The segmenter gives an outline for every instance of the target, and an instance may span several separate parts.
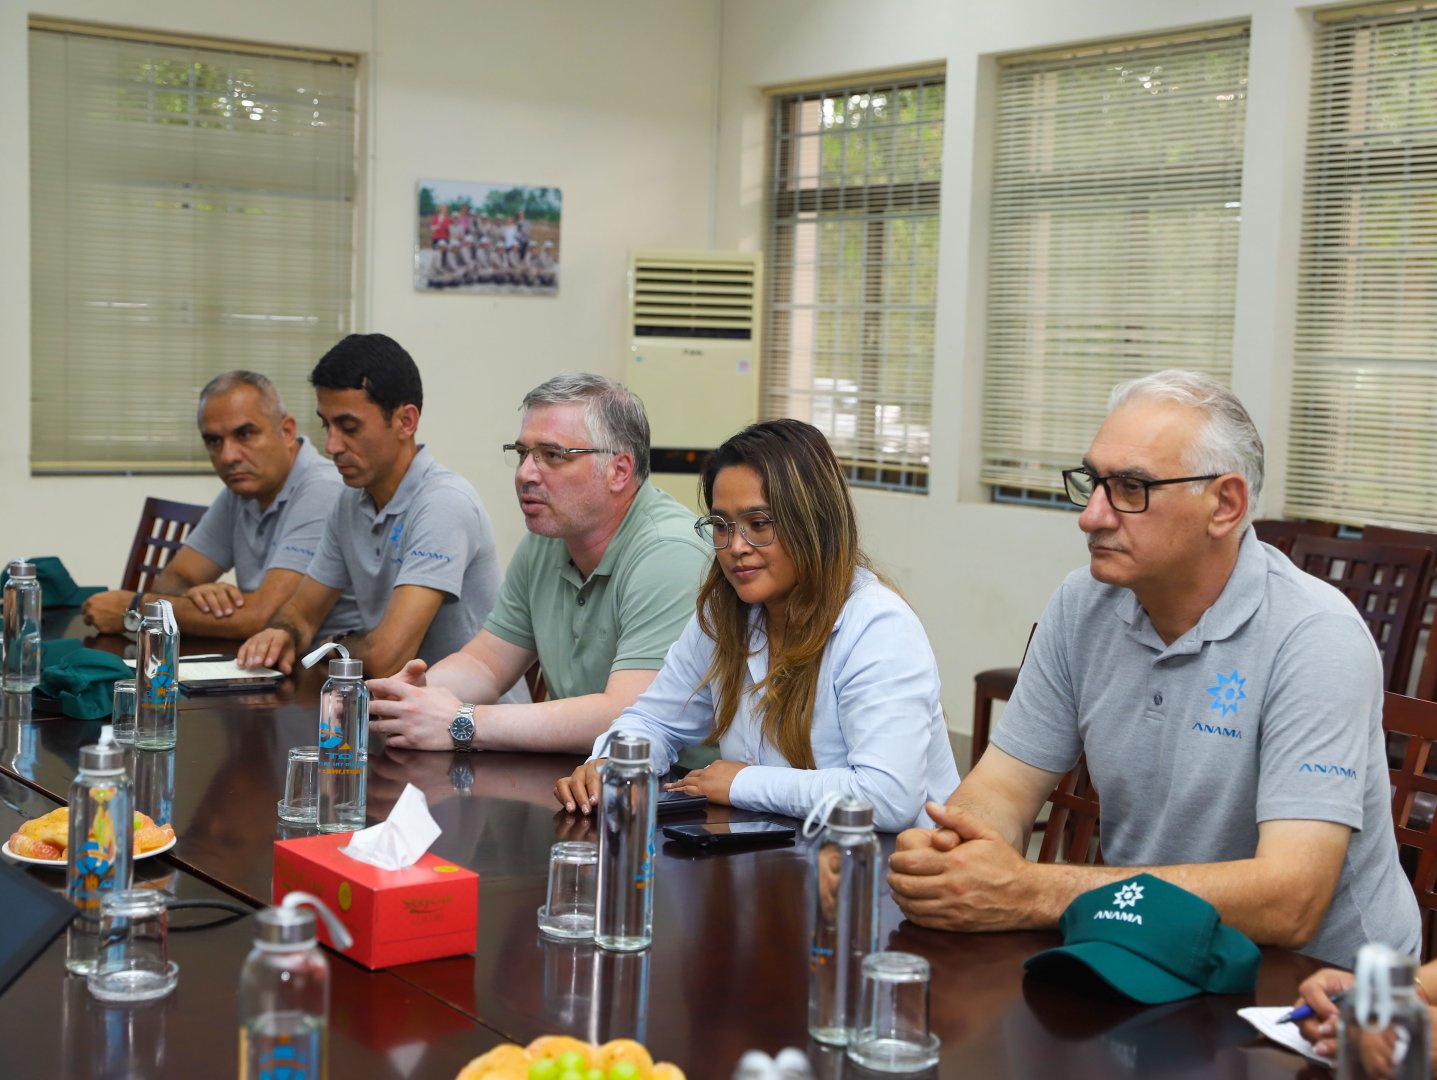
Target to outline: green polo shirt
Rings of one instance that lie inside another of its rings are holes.
[[[693,513],[648,482],[642,485],[595,571],[584,581],[572,562],[563,539],[525,535],[507,570],[497,601],[484,626],[507,642],[538,653],[550,698],[565,698],[603,692],[611,672],[631,669],[658,670],[670,647],[695,613],[697,590],[714,557],[712,548],[699,539],[693,528]]]

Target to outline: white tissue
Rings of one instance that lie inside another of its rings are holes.
[[[407,784],[386,821],[354,833],[348,845],[339,849],[341,853],[359,861],[388,870],[397,870],[412,866],[442,833],[430,814],[424,793],[411,784]]]

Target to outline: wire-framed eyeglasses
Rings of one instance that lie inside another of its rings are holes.
[[[1170,485],[1214,480],[1224,474],[1213,474],[1153,480],[1117,474],[1100,476],[1086,466],[1062,471],[1067,496],[1074,505],[1086,508],[1098,486],[1103,489],[1109,503],[1116,512],[1134,514],[1148,511],[1150,489]]]
[[[619,451],[603,448],[575,448],[563,447],[551,444],[540,444],[534,447],[529,447],[521,443],[507,443],[503,447],[506,463],[516,468],[532,455],[536,465],[544,469],[552,470],[560,468],[574,455],[609,453],[615,453]]]
[[[725,549],[730,545],[735,529],[739,532],[750,546],[758,548],[770,545],[776,538],[776,524],[767,512],[756,511],[739,515],[737,520],[731,522],[716,514],[698,519],[694,526],[696,532],[717,550]]]

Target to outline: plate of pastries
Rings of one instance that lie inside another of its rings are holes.
[[[455,1080],[561,1080],[576,1075],[584,1080],[681,1080],[686,1076],[676,1065],[667,1062],[655,1063],[644,1045],[629,1039],[616,1039],[599,1046],[565,1035],[546,1035],[536,1039],[525,1047],[510,1043],[500,1045],[468,1063],[459,1073]]]
[[[69,825],[68,807],[62,807],[40,817],[26,821],[0,848],[0,852],[17,861],[28,864],[55,867],[66,867]],[[177,841],[171,824],[158,825],[147,815],[135,812],[133,858],[146,858],[171,849]]]

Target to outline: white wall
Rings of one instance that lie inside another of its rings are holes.
[[[943,62],[947,83],[931,489],[926,496],[857,492],[866,546],[879,564],[896,578],[923,617],[940,662],[950,726],[963,731],[971,726],[973,674],[987,667],[1017,664],[1032,623],[1065,573],[1087,561],[1075,515],[1065,511],[993,505],[977,482],[985,306],[986,191],[990,174],[991,112],[997,56],[1249,19],[1252,36],[1234,356],[1234,386],[1249,406],[1267,441],[1269,482],[1264,505],[1278,512],[1286,457],[1287,377],[1292,334],[1310,33],[1309,17],[1291,0],[1198,0],[1146,2],[1037,0],[909,0],[901,5],[873,4],[867,0],[724,0],[721,60],[721,108],[716,227],[719,246],[762,248],[765,226],[766,122],[763,88]]]
[[[718,24],[717,1],[626,0],[621,4],[584,4],[553,0],[449,2],[445,0],[253,0],[243,5],[152,0],[0,0],[0,91],[12,106],[0,112],[0,236],[0,326],[0,490],[5,508],[0,556],[60,553],[80,582],[116,583],[144,495],[207,503],[219,488],[213,477],[30,477],[29,472],[29,202],[26,16],[30,14],[141,28],[356,52],[363,56],[365,139],[358,329],[386,331],[412,351],[424,376],[427,400],[420,431],[440,460],[475,483],[492,514],[505,560],[524,531],[499,447],[518,433],[516,408],[524,392],[560,369],[588,369],[618,376],[625,353],[625,258],[628,247],[705,247],[710,239]],[[563,192],[563,275],[558,298],[499,298],[415,292],[412,272],[415,184],[421,177],[558,186]]]

